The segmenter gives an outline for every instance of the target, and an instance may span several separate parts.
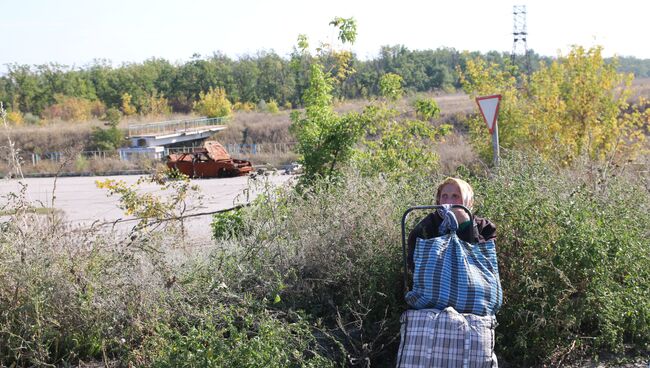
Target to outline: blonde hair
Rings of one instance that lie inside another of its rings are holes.
[[[458,178],[448,177],[438,185],[437,189],[436,200],[436,204],[440,204],[440,197],[443,187],[450,184],[457,186],[459,188],[462,198],[464,206],[471,210],[473,205],[474,199],[474,193],[472,187],[467,182],[463,180]]]

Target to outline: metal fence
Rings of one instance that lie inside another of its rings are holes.
[[[263,154],[284,154],[294,152],[295,142],[287,143],[272,143],[250,144],[225,144],[224,147],[230,155],[236,158],[239,156],[248,157]],[[151,158],[144,154],[140,154],[120,155],[119,151],[81,151],[77,157],[83,157],[87,159],[115,159],[135,161],[144,158]],[[30,164],[35,165],[42,161],[61,162],[66,158],[66,153],[62,152],[27,153],[22,151],[19,155],[23,164]],[[202,148],[202,146],[187,146],[185,147],[171,147],[164,150],[165,157],[171,153],[179,153],[192,152],[197,149]]]
[[[223,145],[226,150],[231,156],[244,155],[271,154],[286,153],[293,152],[296,142],[288,142],[286,143],[272,143],[250,144],[225,144]],[[183,153],[192,152],[197,149],[201,149],[203,146],[188,146],[186,147],[172,147],[164,149],[165,155],[169,155],[171,153]]]
[[[185,120],[178,120],[139,124],[130,124],[128,127],[128,133],[130,137],[145,135],[168,133],[183,131],[197,130],[204,127],[211,126],[222,125],[226,123],[228,119],[227,117],[218,117],[216,118],[204,118]]]

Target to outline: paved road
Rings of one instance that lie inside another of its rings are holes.
[[[134,184],[141,176],[131,175],[129,176],[92,177],[62,177],[57,179],[55,192],[54,189],[54,178],[27,178],[23,180],[0,180],[0,204],[7,203],[6,195],[11,192],[18,193],[20,189],[20,182],[27,184],[26,198],[37,206],[52,207],[63,212],[66,220],[73,226],[87,226],[96,221],[107,222],[129,218],[118,208],[119,200],[118,196],[107,196],[108,190],[97,188],[96,181],[102,181],[106,179],[121,180],[129,184]],[[257,195],[256,186],[252,180],[247,177],[237,177],[218,179],[202,179],[192,180],[192,183],[198,185],[203,198],[200,202],[196,201],[188,203],[195,208],[188,213],[206,212],[229,208],[237,204],[246,202],[249,191],[248,200],[252,200]],[[210,239],[210,231],[209,226],[212,216],[201,216],[192,218],[187,221],[188,231],[193,237],[206,241]],[[297,177],[286,175],[271,175],[264,177],[258,177],[255,182],[266,179],[273,185],[281,185],[289,183]],[[170,195],[158,189],[155,184],[148,183],[141,186],[141,191],[154,192],[160,195]],[[131,221],[120,226],[117,230],[125,231],[136,223]],[[53,207],[52,205],[53,191],[55,194]]]

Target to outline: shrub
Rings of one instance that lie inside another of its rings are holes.
[[[155,92],[145,98],[141,111],[142,115],[149,115],[154,116],[167,115],[171,114],[171,107],[170,107],[167,99],[162,94],[158,96],[157,92]]]
[[[428,189],[430,178],[408,183],[387,180],[380,177],[368,178],[349,173],[337,183],[318,181],[300,194],[291,189],[267,191],[263,199],[242,211],[247,235],[237,240],[240,267],[248,271],[241,274],[241,285],[256,285],[254,291],[258,298],[271,298],[277,293],[282,301],[274,306],[279,309],[302,309],[311,320],[320,320],[333,341],[326,344],[337,347],[332,356],[348,357],[347,363],[390,366],[396,355],[396,338],[399,327],[399,316],[404,309],[401,267],[402,263],[399,224],[402,213],[410,205],[430,203],[435,193]]]
[[[259,309],[222,305],[193,317],[156,326],[156,334],[146,339],[140,363],[154,367],[177,367],[181,366],[216,367],[334,367],[332,362],[312,350],[315,343],[308,324],[301,320],[291,323],[275,318],[263,309]]]
[[[431,98],[427,99],[421,98],[417,98],[414,103],[414,107],[416,111],[416,115],[425,120],[430,120],[434,118],[439,117],[440,113],[440,109],[437,104],[435,100]]]
[[[650,199],[644,184],[632,174],[610,168],[577,163],[568,169],[558,169],[531,157],[515,156],[503,161],[501,167],[488,179],[480,179],[475,189],[483,198],[480,213],[497,223],[501,280],[504,290],[504,305],[498,316],[499,321],[497,349],[510,361],[525,365],[544,363],[558,366],[562,360],[586,354],[596,354],[600,351],[623,352],[626,348],[647,349],[650,342],[650,257],[647,250],[650,221]]]
[[[111,126],[110,128],[104,129],[97,127],[93,127],[91,142],[92,148],[97,150],[104,151],[110,151],[115,150],[123,146],[126,142],[125,133],[120,129],[115,126]]]
[[[257,107],[257,111],[262,112],[268,112],[267,104],[265,100],[262,99],[258,102]]]
[[[39,217],[22,195],[3,197],[2,209],[10,213],[0,221],[0,338],[0,366],[73,366],[94,363],[112,366],[314,366],[333,366],[332,362],[320,353],[309,322],[296,312],[274,312],[269,306],[275,299],[252,299],[241,291],[241,273],[249,272],[215,247],[196,248],[190,253],[177,253],[179,246],[191,246],[174,227],[135,230],[126,234],[100,225],[71,231],[55,212]]]
[[[24,117],[22,113],[18,111],[10,111],[6,113],[6,119],[8,123],[15,125],[22,125],[25,121]]]
[[[114,108],[108,108],[110,109],[106,110],[105,114],[102,119],[112,126],[116,126],[120,124],[119,123],[121,119],[121,113],[118,109]]]
[[[237,111],[250,112],[255,110],[256,109],[256,105],[254,103],[250,102],[236,102],[233,106],[233,110]]]
[[[123,114],[127,116],[134,115],[137,111],[137,109],[131,104],[132,96],[128,93],[124,93],[121,97],[121,110]]]
[[[236,209],[231,211],[217,213],[213,215],[213,219],[211,225],[214,238],[218,240],[225,239],[230,239],[243,234],[244,226],[241,209]]]
[[[212,118],[215,117],[224,117],[232,115],[232,107],[230,101],[227,99],[225,89],[221,88],[213,89],[211,87],[207,93],[200,92],[199,97],[199,101],[195,102],[193,108],[196,113]]]
[[[272,99],[266,105],[266,111],[274,114],[279,112],[279,108],[277,103],[276,101]]]
[[[42,114],[46,119],[53,120],[57,119],[65,121],[83,122],[90,120],[91,117],[100,117],[105,109],[103,103],[96,101],[92,101],[82,98],[63,95],[59,94],[55,96],[56,103],[45,108]]]
[[[24,121],[26,125],[36,125],[41,123],[41,119],[37,116],[30,113],[26,113],[24,116]]]
[[[382,75],[379,82],[380,94],[384,97],[392,101],[396,101],[401,98],[404,93],[402,87],[403,79],[400,75],[392,73],[388,73],[383,75]]]

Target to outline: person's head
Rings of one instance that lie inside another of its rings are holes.
[[[473,205],[474,195],[472,187],[464,180],[456,178],[449,177],[440,183],[437,189],[436,200],[436,204],[440,205],[443,204],[461,204],[471,210]]]

